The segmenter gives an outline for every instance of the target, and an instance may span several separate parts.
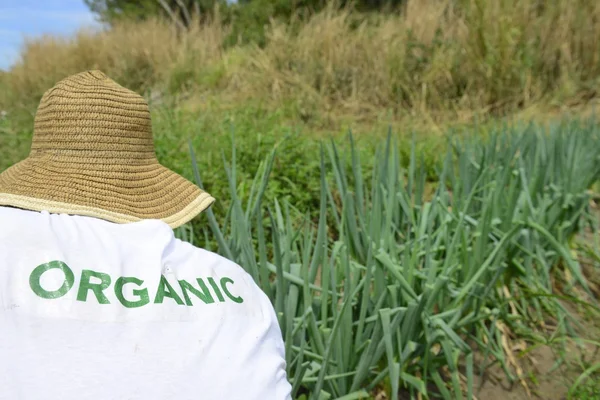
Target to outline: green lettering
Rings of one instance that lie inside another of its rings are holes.
[[[193,294],[206,304],[214,303],[214,300],[208,288],[204,282],[201,278],[197,278],[197,281],[201,290],[201,291],[192,286],[190,283],[184,280],[179,280],[179,283],[184,295],[185,301],[188,306],[192,306],[193,305],[189,295],[188,296],[188,291],[192,292]]]
[[[64,262],[58,261],[51,261],[51,262],[40,265],[33,270],[30,276],[29,283],[33,292],[40,297],[46,299],[55,299],[64,296],[72,287],[75,279],[72,271]],[[48,291],[41,287],[40,281],[42,274],[51,269],[59,269],[65,274],[65,279],[60,288],[54,291]]]
[[[163,303],[164,298],[167,297],[174,299],[179,306],[184,304],[179,295],[175,292],[173,288],[169,283],[164,276],[161,275],[161,279],[154,302],[156,304]]]
[[[100,304],[110,304],[108,298],[104,295],[103,291],[109,287],[111,282],[111,277],[107,274],[90,270],[83,270],[81,276],[81,280],[78,292],[77,299],[79,301],[86,302],[87,300],[88,291],[91,290]],[[92,277],[100,279],[101,283],[91,283],[90,280]]]
[[[208,280],[210,284],[215,292],[220,302],[224,302],[225,300],[218,286],[212,277],[209,277]]]
[[[231,278],[225,277],[220,280],[220,284],[223,291],[226,295],[228,297],[233,301],[237,303],[243,303],[244,300],[240,297],[233,296],[229,291],[227,287],[228,282],[229,283],[233,284],[234,282]]]
[[[143,306],[149,304],[149,297],[147,288],[139,289],[134,289],[133,294],[138,297],[138,301],[132,301],[126,300],[123,294],[123,288],[125,284],[131,283],[140,286],[144,283],[144,281],[134,277],[121,277],[116,280],[114,291],[117,298],[121,303],[124,306],[128,308],[135,308]]]

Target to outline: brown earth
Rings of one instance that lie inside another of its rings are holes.
[[[475,394],[478,400],[528,400],[532,399],[555,400],[566,400],[569,389],[577,378],[583,371],[582,366],[584,361],[588,366],[600,362],[600,348],[594,344],[588,343],[577,345],[574,341],[570,340],[562,343],[564,346],[561,350],[559,344],[530,347],[530,352],[524,348],[516,349],[513,355],[522,371],[522,381],[510,382],[500,366],[494,366],[488,369],[482,379],[477,378],[475,385]],[[563,301],[563,305],[579,325],[576,331],[581,338],[589,340],[600,341],[600,321],[597,313],[591,314],[589,308]],[[595,294],[596,299],[600,298],[600,272],[597,267],[598,260],[592,260],[586,256],[584,251],[579,251],[578,257],[584,273],[589,283],[591,291]],[[583,232],[578,241],[581,245],[580,250],[584,249],[587,244],[592,244],[595,239],[592,231]],[[600,217],[600,210],[596,204],[592,203],[597,221]],[[512,373],[516,376],[514,367]],[[520,347],[525,347],[523,342]]]
[[[495,366],[486,371],[484,378],[475,380],[475,394],[478,400],[528,400],[532,399],[555,400],[566,400],[569,389],[579,375],[583,372],[581,366],[581,360],[593,363],[600,362],[600,351],[596,346],[589,344],[579,346],[572,342],[566,342],[564,351],[555,346],[546,345],[537,347],[521,357],[517,356],[519,365],[522,369],[523,382],[517,381],[511,383],[504,372],[499,366]],[[585,327],[581,337],[589,339],[600,338],[600,329],[592,323],[582,321]]]

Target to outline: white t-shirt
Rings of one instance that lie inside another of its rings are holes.
[[[33,212],[0,207],[0,399],[55,400],[211,399],[269,400],[290,399],[291,387],[287,380],[283,340],[273,307],[266,296],[243,269],[231,261],[176,239],[168,224],[154,220],[122,225],[92,218]]]

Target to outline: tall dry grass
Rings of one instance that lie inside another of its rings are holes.
[[[221,64],[223,57],[223,36],[227,34],[227,28],[218,23],[195,27],[184,35],[178,34],[173,27],[162,21],[153,20],[140,23],[122,23],[105,30],[82,30],[70,38],[47,36],[25,42],[20,59],[4,77],[7,92],[0,100],[10,100],[15,106],[29,106],[32,100],[36,103],[43,93],[60,79],[87,69],[100,69],[121,84],[141,92],[157,87],[162,87],[183,65],[200,70],[211,64]]]
[[[435,113],[507,112],[541,101],[565,104],[584,101],[597,95],[600,82],[600,3],[586,0],[557,0],[550,2],[534,0],[410,0],[402,15],[359,16],[351,11],[324,10],[299,28],[275,23],[268,29],[266,46],[224,46],[230,28],[217,21],[178,36],[168,24],[158,21],[120,25],[103,32],[82,32],[68,40],[48,37],[28,42],[22,51],[22,59],[7,76],[8,88],[0,103],[29,104],[60,78],[90,68],[99,68],[124,85],[143,91],[152,88],[172,91],[211,92],[229,102],[253,100],[273,105],[290,104],[309,116],[323,111],[368,115],[386,110],[398,113]]]

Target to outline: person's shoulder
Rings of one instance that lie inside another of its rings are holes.
[[[40,213],[9,207],[0,206],[0,236],[7,236],[9,237],[20,231],[29,230],[30,228],[39,226]]]
[[[0,206],[0,219],[3,223],[2,225],[8,224],[8,223],[26,220],[31,218],[38,213],[28,211],[10,207]]]
[[[198,247],[188,242],[183,241],[179,239],[174,239],[166,255],[169,258],[181,264],[187,263],[191,263],[199,267],[214,269],[217,269],[221,271],[229,271],[231,272],[246,273],[242,266],[235,262],[214,252]]]
[[[178,239],[174,239],[165,255],[165,263],[171,265],[176,265],[182,275],[207,276],[211,276],[220,281],[224,282],[229,281],[233,285],[242,284],[242,290],[252,299],[255,306],[262,309],[263,314],[270,315],[272,306],[270,301],[264,292],[247,271],[239,264],[214,252],[195,246],[189,243]]]

